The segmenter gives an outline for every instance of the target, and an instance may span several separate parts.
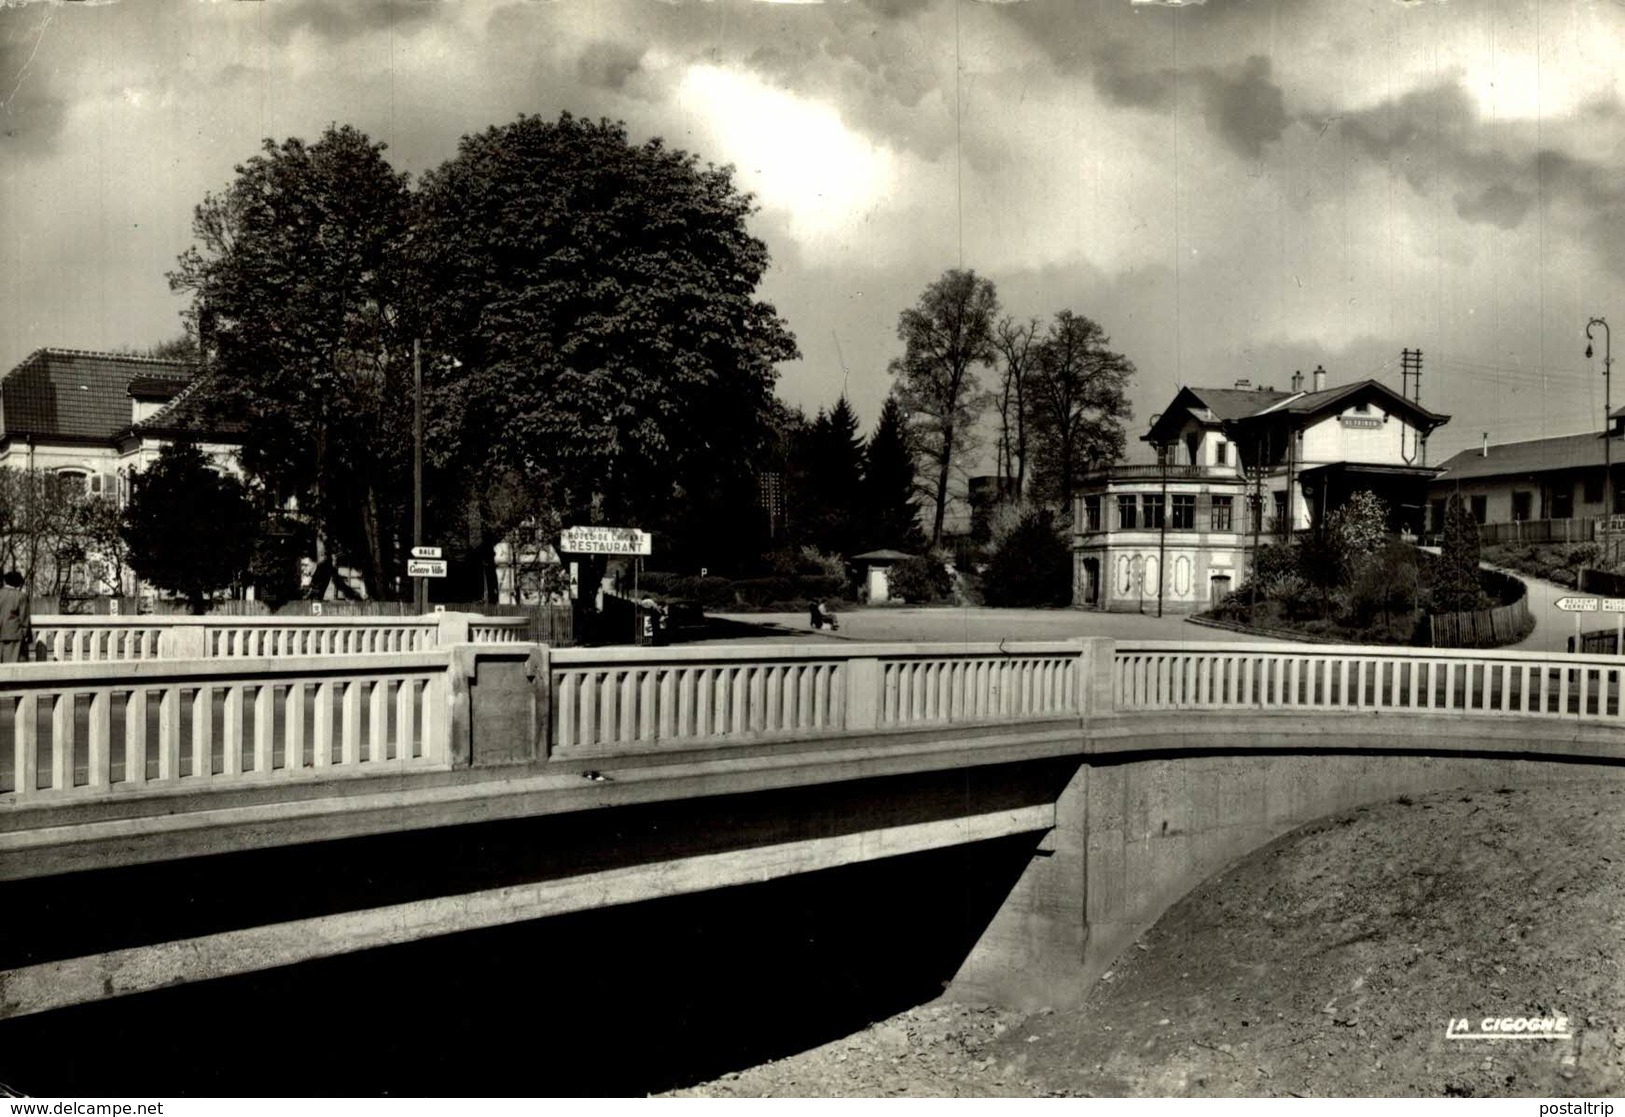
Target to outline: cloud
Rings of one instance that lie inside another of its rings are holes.
[[[1102,58],[1094,71],[1094,86],[1109,101],[1119,106],[1156,111],[1172,108],[1177,96],[1187,92],[1199,101],[1207,127],[1235,154],[1254,162],[1262,157],[1265,144],[1279,139],[1293,120],[1286,108],[1284,91],[1272,80],[1272,64],[1269,58],[1254,54],[1239,66],[1139,69],[1128,60],[1109,55]]]
[[[346,0],[342,3],[332,3],[325,0],[301,0],[292,4],[268,4],[267,29],[274,41],[284,44],[298,32],[307,31],[331,43],[342,43],[376,31],[400,31],[433,22],[441,13],[442,0]]]
[[[50,67],[41,64],[39,56],[49,33],[52,12],[46,7],[40,19],[25,24],[19,17],[7,36],[0,38],[0,150],[17,155],[43,153],[51,148],[64,123],[68,102],[51,88],[49,81]]]
[[[629,83],[640,71],[644,52],[641,48],[608,40],[600,40],[586,45],[576,61],[576,74],[587,85],[618,92],[625,91]]]

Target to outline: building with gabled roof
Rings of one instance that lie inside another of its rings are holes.
[[[1211,607],[1243,582],[1253,547],[1321,524],[1356,491],[1373,491],[1389,506],[1392,528],[1420,533],[1424,525],[1427,484],[1438,471],[1426,464],[1427,435],[1449,420],[1377,381],[1367,379],[1328,389],[1324,369],[1317,369],[1309,391],[1296,373],[1287,392],[1238,380],[1232,388],[1183,387],[1142,438],[1157,450],[1157,464],[1108,466],[1089,470],[1074,504],[1074,603],[1108,610],[1189,612]]]
[[[152,462],[165,444],[184,439],[197,443],[222,469],[240,473],[237,457],[243,426],[211,418],[199,404],[197,365],[187,361],[61,348],[38,349],[0,378],[0,466],[40,471],[90,495],[109,497],[121,503],[128,497],[130,476]]]

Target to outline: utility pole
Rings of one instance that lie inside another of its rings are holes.
[[[1159,538],[1158,570],[1159,576],[1157,614],[1158,618],[1163,617],[1164,603],[1164,589],[1166,582],[1166,542],[1168,513],[1168,458],[1175,443],[1158,447],[1161,478],[1161,506]]]
[[[1601,326],[1605,334],[1605,350],[1604,367],[1605,399],[1603,441],[1604,445],[1603,512],[1602,551],[1605,570],[1611,568],[1613,559],[1611,551],[1611,521],[1613,510],[1611,475],[1611,444],[1610,415],[1611,330],[1603,317],[1592,317],[1588,323],[1585,331],[1588,342],[1585,354],[1588,359],[1594,355],[1591,343],[1593,326]]]
[[[423,546],[423,484],[422,475],[423,453],[423,413],[421,360],[419,339],[413,340],[414,416],[413,489],[414,487],[413,549]],[[420,615],[427,614],[427,579],[418,576],[414,581],[414,596],[416,612]]]
[[[1402,352],[1402,397],[1420,406],[1421,359],[1423,351],[1406,348]],[[1401,456],[1407,465],[1411,465],[1420,456],[1422,435],[1419,428],[1412,433],[1413,444],[1408,455],[1405,450],[1403,434],[1405,426],[1401,425],[1402,437]],[[1415,379],[1413,397],[1411,383],[1413,375]]]

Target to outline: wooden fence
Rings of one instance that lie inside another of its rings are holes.
[[[1428,615],[1429,645],[1440,648],[1497,648],[1522,639],[1532,627],[1527,602],[1527,586],[1520,580],[1496,571],[1485,570],[1479,575],[1486,589],[1505,598],[1515,592],[1517,598],[1494,608],[1472,611]]]

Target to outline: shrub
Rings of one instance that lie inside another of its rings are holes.
[[[983,593],[988,605],[1008,607],[1065,605],[1069,602],[1072,565],[1070,552],[1054,525],[1053,516],[1048,510],[1037,510],[1028,514],[1005,538],[993,555],[983,578]]]
[[[1470,611],[1479,607],[1483,598],[1479,576],[1480,558],[1478,528],[1460,495],[1452,494],[1447,507],[1438,573],[1434,580],[1432,597],[1434,608],[1442,612]]]
[[[890,596],[903,599],[910,603],[928,603],[941,600],[948,595],[952,587],[952,580],[940,559],[930,555],[912,557],[897,563],[890,569],[889,582]]]

